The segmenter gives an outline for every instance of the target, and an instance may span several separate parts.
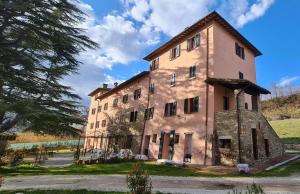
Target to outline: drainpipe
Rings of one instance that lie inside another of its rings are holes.
[[[209,86],[207,82],[206,84],[206,108],[205,125],[206,129],[205,130],[205,152],[204,161],[204,165],[206,165],[207,155],[207,147],[208,131],[208,117],[209,95]],[[209,75],[209,28],[207,28],[207,47],[206,64],[206,79],[208,79]]]
[[[145,130],[146,122],[147,121],[144,117],[144,122],[143,127],[140,146],[139,152],[140,150],[140,154],[144,154],[142,153],[143,143]],[[149,72],[149,76],[148,89],[147,104],[146,109],[148,109],[150,104],[150,92],[151,76],[151,72]]]
[[[237,93],[236,97],[236,101],[237,105],[236,103],[237,113],[237,122],[238,126],[237,130],[238,140],[238,163],[241,163],[242,162],[241,155],[241,142],[240,138],[241,139],[240,135],[241,127],[241,117],[240,115],[241,111],[239,107],[239,97],[244,90],[248,88],[250,86],[249,84],[246,86],[241,90]]]
[[[96,132],[96,128],[98,116],[98,109],[99,105],[99,101],[97,98],[97,103],[96,114],[96,118],[94,128],[95,126],[94,134],[93,147],[94,150],[95,148],[94,149],[95,142]]]

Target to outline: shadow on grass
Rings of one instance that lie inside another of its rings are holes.
[[[281,138],[282,142],[286,144],[300,144],[300,137],[284,137],[286,138]]]

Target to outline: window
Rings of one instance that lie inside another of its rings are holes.
[[[102,125],[101,123],[102,127],[104,127],[106,126],[106,120],[102,120]]]
[[[113,100],[113,107],[117,107],[118,105],[118,98],[117,98]]]
[[[248,103],[245,103],[245,108],[247,111],[248,107]]]
[[[146,109],[145,110],[145,120],[149,120],[153,118],[154,111],[154,107]]]
[[[178,144],[179,142],[179,136],[180,138],[179,134],[175,134],[174,144]]]
[[[131,149],[131,147],[133,139],[133,135],[128,135],[127,134],[126,139],[125,149]]]
[[[98,106],[98,112],[101,112],[102,106]]]
[[[244,74],[241,72],[239,72],[239,79],[244,79]]]
[[[223,110],[229,110],[229,98],[227,97],[223,97]]]
[[[149,87],[149,92],[150,94],[154,94],[155,90],[154,83],[151,83]]]
[[[187,114],[191,113],[198,112],[199,101],[199,97],[195,97],[193,98],[189,98],[184,100],[184,113]]]
[[[265,151],[266,157],[269,157],[270,155],[269,147],[269,143],[268,139],[264,139]]]
[[[96,128],[99,128],[100,124],[100,122],[98,120],[96,123]]]
[[[189,77],[192,78],[196,76],[196,66],[194,65],[195,66],[191,66],[189,69]]]
[[[152,143],[156,143],[157,141],[157,134],[153,134],[152,139]]]
[[[198,47],[200,44],[200,34],[198,34],[193,37],[187,40],[187,50],[189,51],[193,49]]]
[[[108,108],[108,103],[105,103],[104,108],[104,110],[107,110]]]
[[[90,123],[90,129],[93,129],[94,127],[94,123]]]
[[[235,43],[235,47],[236,55],[238,55],[240,58],[245,59],[245,52],[243,47],[242,47],[237,43]]]
[[[93,108],[91,112],[92,115],[94,115],[96,111],[96,108]]]
[[[151,71],[157,69],[158,69],[159,63],[159,58],[157,58],[151,61],[150,69]]]
[[[124,104],[128,102],[128,94],[127,94],[123,96],[123,102]]]
[[[220,139],[220,148],[227,149],[231,149],[231,139]]]
[[[137,119],[138,111],[134,111],[130,112],[130,122],[135,122]]]
[[[169,59],[172,60],[180,56],[180,45],[175,46],[177,47],[171,49],[170,52],[170,54]]]
[[[169,103],[165,104],[165,109],[164,116],[167,117],[176,115],[177,106],[177,102],[172,102],[174,103]]]
[[[171,84],[170,82],[171,86],[172,86],[176,84],[176,76],[174,72],[171,76]]]
[[[136,100],[140,98],[141,96],[141,89],[138,89],[134,91],[134,100]]]

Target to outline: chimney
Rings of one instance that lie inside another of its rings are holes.
[[[118,86],[118,82],[115,82],[114,85],[114,87],[117,87]]]
[[[108,86],[109,85],[104,83],[103,86],[104,89],[107,89]]]

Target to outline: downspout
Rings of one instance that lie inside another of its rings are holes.
[[[206,108],[205,125],[205,152],[204,161],[204,165],[206,165],[207,155],[207,147],[208,131],[208,116],[209,100],[209,86],[207,82],[206,84]],[[206,79],[208,79],[209,75],[209,28],[207,28],[207,47],[206,64]]]
[[[241,127],[241,119],[240,115],[241,111],[239,107],[239,97],[244,90],[250,86],[249,84],[246,86],[241,90],[237,93],[236,97],[237,117],[237,121],[238,129],[237,127],[238,143],[238,163],[241,163],[242,162],[241,155],[241,142],[240,138],[241,139],[240,135]]]
[[[140,154],[143,154],[142,151],[144,136],[146,123],[147,120],[144,118],[144,121],[142,133],[140,147]],[[147,104],[146,109],[148,109],[150,104],[150,91],[151,75],[149,71],[149,75],[148,88]]]
[[[94,149],[95,142],[96,132],[96,128],[97,124],[98,114],[99,100],[97,98],[97,102],[96,115],[95,125],[94,128],[95,126],[94,135],[93,148],[94,150],[95,148]],[[97,142],[98,144],[98,139]]]

